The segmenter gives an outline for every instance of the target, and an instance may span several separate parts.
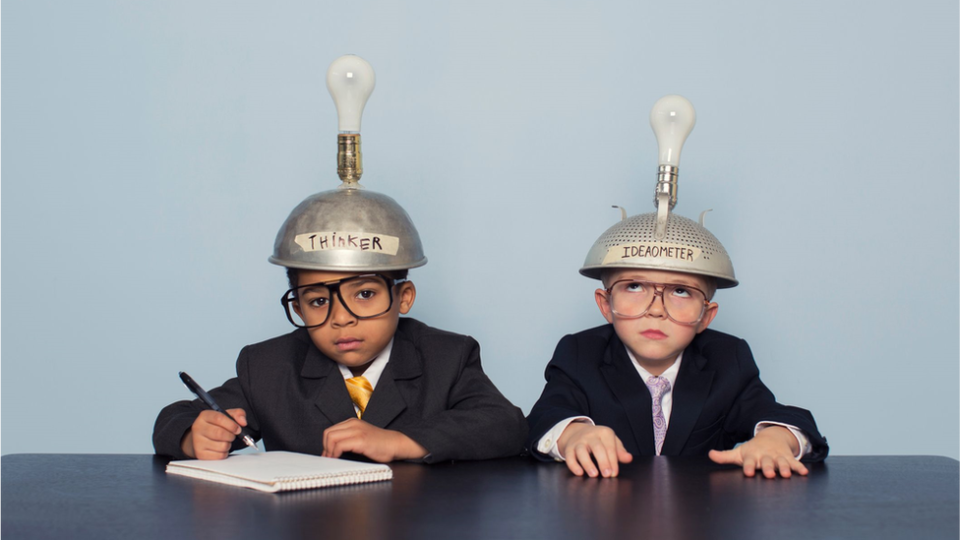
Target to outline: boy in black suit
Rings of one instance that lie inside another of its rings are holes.
[[[759,372],[745,341],[707,329],[719,307],[711,300],[716,289],[738,285],[730,259],[720,242],[699,223],[670,213],[676,202],[677,165],[681,146],[696,120],[692,105],[680,96],[665,96],[655,105],[650,118],[660,146],[660,164],[655,200],[659,211],[626,218],[606,231],[593,246],[580,273],[602,281],[604,287],[595,291],[595,300],[608,325],[563,337],[545,371],[546,387],[529,414],[528,451],[541,460],[563,460],[574,474],[609,477],[618,475],[618,463],[629,463],[635,455],[708,455],[714,462],[738,464],[749,477],[760,469],[766,478],[808,473],[803,463],[825,459],[829,448],[808,411],[778,404],[759,378]]]
[[[618,463],[629,463],[635,455],[709,455],[715,462],[739,464],[749,477],[759,468],[767,478],[808,473],[801,461],[819,461],[826,457],[828,448],[808,411],[778,404],[762,382],[746,341],[706,328],[717,314],[718,304],[709,301],[716,286],[715,278],[689,273],[641,268],[606,269],[602,273],[603,288],[595,292],[596,303],[609,324],[562,338],[546,371],[547,384],[527,419],[530,425],[527,448],[537,458],[564,460],[573,474],[608,477],[618,475]]]
[[[153,438],[156,453],[180,458],[221,459],[244,445],[237,436],[245,426],[269,450],[285,450],[336,457],[350,452],[375,461],[422,460],[429,463],[454,459],[484,459],[521,454],[527,426],[522,413],[499,392],[481,369],[478,343],[471,338],[438,330],[399,315],[409,313],[417,292],[406,271],[426,263],[418,233],[406,212],[392,199],[360,187],[359,133],[340,133],[339,171],[343,183],[338,189],[311,196],[294,209],[279,232],[270,261],[287,268],[291,289],[281,298],[289,321],[299,328],[295,332],[243,348],[237,362],[237,377],[208,392],[236,421],[204,407],[199,400],[177,402],[163,409],[156,421]],[[352,85],[367,77],[371,91],[373,71],[361,58],[349,56],[336,60],[327,76],[349,74],[339,85]]]

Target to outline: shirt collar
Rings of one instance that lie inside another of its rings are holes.
[[[364,372],[362,376],[367,379],[373,388],[376,388],[378,382],[390,358],[394,341],[392,338],[387,345],[371,363]],[[345,381],[355,376],[348,367],[341,364],[337,364]]]
[[[683,351],[681,351],[674,363],[669,368],[663,372],[660,376],[667,379],[670,384],[670,388],[673,389],[677,379],[683,355]],[[628,356],[644,382],[646,383],[653,375],[643,368],[636,359],[632,352],[624,345]]]

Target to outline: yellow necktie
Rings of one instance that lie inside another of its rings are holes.
[[[357,414],[358,418],[362,418],[362,415],[369,401],[373,391],[373,388],[369,381],[363,376],[358,376],[346,380],[346,386],[349,394],[353,402],[357,407],[359,411]]]

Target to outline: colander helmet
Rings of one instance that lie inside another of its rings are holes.
[[[703,225],[703,211],[698,222],[670,213],[677,201],[678,166],[680,151],[696,120],[696,115],[691,103],[681,96],[669,95],[659,99],[651,111],[650,120],[658,141],[660,162],[654,200],[658,212],[642,214],[628,218],[622,209],[623,219],[603,233],[590,249],[579,273],[591,278],[600,279],[604,269],[633,268],[682,272],[716,278],[718,288],[730,288],[738,284],[729,255],[717,239]]]
[[[721,243],[702,224],[675,214],[668,215],[665,236],[661,241],[655,238],[657,213],[653,212],[626,218],[605,231],[594,244],[587,255],[580,273],[591,278],[600,279],[603,269],[628,268],[674,271],[700,275],[716,278],[718,288],[730,288],[738,284],[730,258]]]

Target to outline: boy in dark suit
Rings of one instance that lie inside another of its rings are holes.
[[[739,464],[748,477],[760,469],[767,478],[808,473],[801,461],[819,461],[826,457],[828,448],[809,411],[778,404],[762,382],[746,341],[707,328],[718,312],[718,304],[711,301],[715,288],[737,285],[726,252],[708,231],[694,222],[671,214],[665,242],[658,244],[647,238],[657,214],[643,214],[617,224],[598,240],[603,255],[592,251],[581,274],[602,279],[603,287],[595,292],[595,301],[609,324],[562,338],[546,371],[547,384],[527,419],[530,425],[527,448],[537,458],[563,460],[575,475],[616,477],[619,463],[629,463],[635,455],[707,455],[716,462]],[[623,254],[626,246],[643,246],[640,258],[607,257],[607,253]],[[682,250],[697,250],[697,258],[688,262],[677,257]],[[726,260],[722,265],[703,264],[705,254],[711,261]]]
[[[156,453],[178,458],[221,459],[243,445],[237,437],[243,425],[270,450],[287,450],[338,458],[346,452],[362,455],[374,461],[421,460],[430,463],[456,459],[483,459],[520,454],[527,427],[521,411],[504,398],[482,371],[478,344],[471,338],[435,329],[413,319],[399,317],[409,311],[417,294],[411,281],[390,277],[398,274],[297,270],[292,273],[295,286],[284,298],[300,330],[242,349],[237,364],[237,376],[209,393],[237,422],[206,408],[197,400],[176,402],[160,411],[153,437]]]
[[[426,264],[418,233],[408,215],[393,199],[360,187],[359,133],[341,131],[339,138],[339,171],[343,184],[337,189],[310,196],[291,213],[278,234],[271,262],[286,267],[291,287],[281,299],[289,321],[298,328],[295,332],[243,348],[237,362],[237,377],[208,392],[236,421],[204,407],[199,400],[175,402],[160,411],[152,439],[157,453],[178,458],[221,459],[244,445],[238,436],[243,426],[269,450],[283,450],[337,457],[349,452],[375,461],[422,460],[429,463],[455,459],[484,459],[521,454],[527,427],[523,414],[497,390],[481,369],[478,344],[472,338],[438,330],[399,315],[409,313],[417,294],[406,270]],[[351,85],[368,82],[367,96],[372,88],[373,70],[361,58],[349,56],[336,60],[328,74],[328,88],[331,75],[349,75],[336,84]]]
[[[808,473],[803,463],[825,459],[829,448],[808,411],[778,404],[762,381],[746,341],[707,329],[719,310],[712,298],[716,289],[737,286],[732,264],[721,243],[701,224],[670,213],[676,203],[677,169],[680,150],[696,119],[692,105],[681,96],[665,96],[654,105],[650,120],[658,139],[660,162],[655,199],[658,211],[624,219],[606,231],[593,245],[580,272],[587,277],[602,280],[603,288],[595,290],[595,300],[608,325],[563,337],[546,369],[546,387],[529,414],[528,451],[539,459],[564,461],[574,474],[609,477],[618,475],[618,463],[629,463],[635,455],[708,455],[714,462],[736,464],[750,477],[759,469],[768,478]]]

